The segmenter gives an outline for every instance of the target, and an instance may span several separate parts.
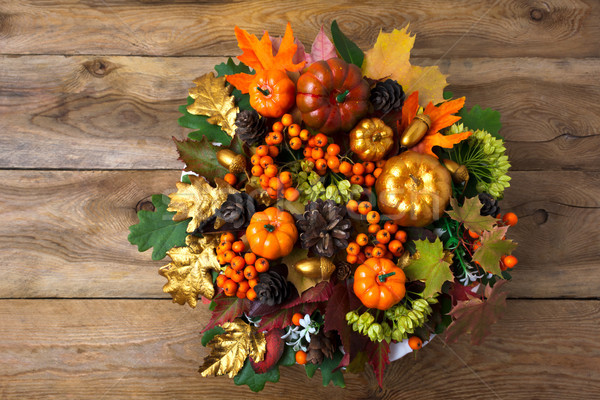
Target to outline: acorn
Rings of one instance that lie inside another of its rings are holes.
[[[314,279],[318,279],[327,280],[330,278],[336,267],[328,258],[324,257],[314,257],[305,259],[298,262],[294,265],[295,270],[307,278]]]
[[[444,165],[448,170],[451,174],[453,182],[458,185],[463,183],[467,183],[469,179],[469,173],[467,168],[463,165],[461,165],[452,160],[448,159],[443,159],[442,161]]]
[[[408,148],[412,147],[418,143],[425,135],[429,129],[432,122],[429,116],[425,114],[418,114],[408,126],[404,131],[401,138],[401,145]]]
[[[237,154],[231,150],[227,149],[223,149],[216,152],[218,162],[224,167],[228,169],[231,173],[236,174],[243,173],[246,169],[246,159],[243,155]]]

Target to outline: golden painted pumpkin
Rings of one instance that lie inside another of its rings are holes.
[[[381,119],[375,118],[367,118],[360,121],[354,129],[350,133],[350,149],[363,161],[378,161],[384,158],[385,154],[390,150],[393,145],[393,132],[391,128],[384,123]]]
[[[406,151],[399,155],[391,158],[387,161],[375,185],[377,200],[380,211],[402,226],[408,226],[423,227],[438,219],[442,216],[452,194],[451,177],[450,173],[435,157],[410,151]]]

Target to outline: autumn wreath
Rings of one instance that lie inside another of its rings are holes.
[[[500,214],[498,203],[510,179],[498,112],[476,106],[469,111],[464,108],[465,100],[443,91],[447,83],[437,66],[412,66],[408,58],[415,39],[406,28],[379,35],[373,48],[364,52],[341,32],[335,20],[331,27],[332,42],[321,27],[309,54],[287,25],[283,38],[271,38],[266,31],[261,39],[237,27],[235,33],[242,55],[215,66],[216,74],[210,72],[196,79],[178,123],[193,130],[185,141],[174,140],[186,171],[173,194],[152,196],[155,211],[138,211],[139,223],[131,227],[130,242],[143,251],[153,247],[152,259],[171,258],[158,272],[168,280],[163,289],[178,303],[196,307],[200,295],[210,303],[211,320],[203,330],[202,344],[211,349],[199,371],[204,376],[229,375],[237,385],[246,384],[256,392],[268,381],[277,382],[281,366],[304,364],[309,377],[320,368],[324,384],[344,385],[344,373],[362,371],[367,363],[372,366],[380,384],[392,350],[402,344],[416,351],[435,333],[452,343],[460,334],[469,333],[474,344],[481,342],[504,308],[506,295],[503,286],[517,260],[511,253],[517,245],[504,236],[518,220],[514,213]]]

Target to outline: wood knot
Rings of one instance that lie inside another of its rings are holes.
[[[95,77],[99,78],[103,78],[116,68],[114,64],[102,59],[97,59],[90,61],[88,61],[83,64],[87,71]]]
[[[538,22],[542,20],[544,16],[544,11],[540,9],[536,8],[532,8],[530,12],[530,19],[533,21]]]
[[[136,213],[141,210],[143,210],[153,212],[155,211],[155,207],[151,201],[151,197],[148,197],[141,200],[137,203],[135,208],[136,212]]]
[[[533,218],[535,223],[539,225],[542,225],[546,223],[548,219],[548,215],[549,216],[547,211],[543,209],[537,209],[533,214]]]

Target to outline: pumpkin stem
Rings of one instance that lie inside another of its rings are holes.
[[[273,232],[275,230],[275,226],[274,226],[270,224],[265,224],[264,227],[269,233]]]
[[[378,278],[380,282],[385,282],[387,278],[396,274],[396,272],[390,272],[388,273],[383,275],[379,275]]]
[[[344,102],[346,97],[349,93],[349,91],[348,89],[341,93],[336,96],[336,102],[340,103]]]
[[[270,91],[267,89],[262,89],[261,87],[257,86],[257,90],[263,94],[264,96],[268,96],[270,95]]]

